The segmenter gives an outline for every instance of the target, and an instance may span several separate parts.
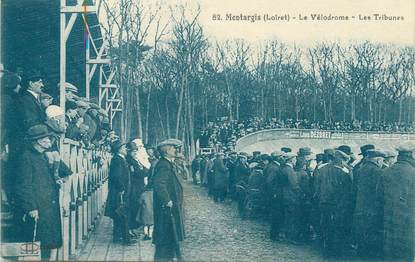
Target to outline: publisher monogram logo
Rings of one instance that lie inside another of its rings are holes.
[[[21,254],[28,255],[28,254],[35,255],[33,254],[38,254],[40,249],[38,244],[33,242],[29,243],[23,243],[21,246]]]

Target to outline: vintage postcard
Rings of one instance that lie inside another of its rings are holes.
[[[294,0],[53,0],[0,0],[0,72],[1,123],[0,127],[1,231],[0,248],[2,260],[103,261],[399,261],[415,262],[415,2],[411,0]]]

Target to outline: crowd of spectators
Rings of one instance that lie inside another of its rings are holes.
[[[400,123],[396,122],[392,123],[381,122],[377,123],[373,123],[369,121],[360,121],[356,120],[352,122],[345,122],[341,121],[333,122],[326,121],[320,122],[313,122],[306,119],[296,121],[292,119],[280,120],[274,118],[270,119],[263,119],[257,117],[242,121],[232,120],[228,120],[226,117],[219,119],[216,123],[210,122],[207,128],[202,131],[199,137],[199,145],[201,148],[218,146],[225,150],[234,148],[237,139],[251,133],[262,130],[271,129],[276,129],[280,128],[285,129],[312,129],[338,131],[375,131],[392,133],[397,132],[415,132],[415,123]]]
[[[42,259],[56,259],[57,249],[62,246],[62,239],[59,196],[59,188],[72,173],[68,166],[60,159],[59,140],[63,137],[78,142],[80,146],[89,149],[109,149],[112,144],[119,139],[116,133],[111,129],[108,114],[95,103],[79,95],[77,87],[69,83],[65,83],[65,109],[59,106],[59,97],[53,96],[46,91],[54,89],[46,84],[44,76],[37,71],[31,71],[15,73],[5,70],[1,64],[0,68],[1,92],[1,170],[2,210],[6,206],[13,216],[13,227],[9,231],[10,241],[17,242],[40,241],[42,252]]]
[[[24,136],[24,131],[27,131],[30,126],[41,123],[46,124],[50,130],[57,134],[78,142],[83,146],[89,148],[95,148],[104,145],[108,145],[118,137],[111,128],[108,114],[105,110],[100,108],[98,104],[78,95],[78,88],[70,83],[65,83],[66,98],[65,111],[59,106],[59,97],[54,97],[44,91],[52,89],[44,85],[44,78],[41,74],[34,72],[22,73],[22,75],[5,70],[3,70],[1,79],[2,83],[2,124],[3,130],[1,139],[3,151],[12,144]],[[34,96],[36,104],[30,103]],[[31,88],[29,83],[33,84],[38,87]],[[59,83],[57,87],[59,90]]]

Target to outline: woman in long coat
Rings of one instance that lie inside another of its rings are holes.
[[[135,155],[139,148],[135,143],[131,142],[127,144],[128,154],[126,158],[128,166],[130,172],[131,182],[130,192],[129,196],[130,204],[129,209],[130,207],[129,225],[130,229],[135,229],[139,227],[139,225],[136,220],[137,214],[140,208],[139,199],[141,195],[144,191],[145,185],[144,179],[148,176],[148,169],[136,159]]]

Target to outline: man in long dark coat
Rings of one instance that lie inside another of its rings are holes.
[[[120,242],[126,245],[132,244],[134,243],[129,234],[129,205],[130,183],[130,173],[126,159],[127,151],[125,143],[118,140],[111,145],[111,150],[113,154],[110,164],[108,186],[108,194],[106,206],[105,215],[113,219],[113,242]]]
[[[351,193],[352,182],[348,173],[349,171],[344,165],[349,161],[349,157],[340,150],[336,150],[333,161],[325,165],[318,169],[318,180],[315,195],[317,201],[319,205],[320,219],[321,244],[324,256],[341,256],[345,254],[348,241],[347,230],[348,232],[348,218],[350,217],[349,213],[351,212]]]
[[[383,160],[384,154],[379,151],[371,150],[367,152],[367,156],[365,161],[356,172],[356,174],[359,178],[359,182],[357,186],[355,208],[353,218],[353,228],[354,236],[357,246],[358,255],[367,257],[376,256],[381,256],[382,249],[383,211],[383,204],[381,186]]]
[[[135,158],[135,155],[139,149],[138,147],[143,145],[137,145],[133,142],[129,142],[127,145],[127,149],[128,153],[126,159],[130,173],[130,182],[131,188],[130,186],[129,203],[129,226],[130,230],[139,228],[139,226],[136,221],[136,218],[139,211],[139,199],[141,195],[144,191],[145,185],[144,179],[148,176],[148,169]],[[130,231],[130,234],[134,234],[134,233]]]
[[[213,165],[214,179],[214,201],[216,202],[220,201],[224,201],[226,196],[227,190],[228,189],[229,171],[226,166],[225,167],[223,156],[224,158],[224,153],[218,153],[215,160],[214,161]]]
[[[298,173],[294,169],[296,163],[296,159],[297,155],[294,153],[286,153],[285,156],[285,163],[281,170],[283,178],[286,182],[283,191],[283,200],[285,207],[285,212],[287,236],[288,240],[294,243],[298,243],[300,239],[300,199],[300,187]]]
[[[232,199],[235,199],[235,191],[236,175],[237,157],[237,153],[233,151],[233,152],[230,153],[228,160],[226,163],[226,165],[229,170],[229,183],[228,187],[229,191],[229,194]]]
[[[265,168],[264,173],[266,181],[266,193],[268,196],[269,201],[268,205],[270,209],[270,225],[271,223],[270,238],[273,240],[277,240],[279,238],[284,220],[284,213],[283,192],[284,182],[282,179],[281,172],[280,172],[282,164],[281,157],[285,154],[281,151],[277,151],[272,153],[271,154],[271,160],[267,167]]]
[[[384,204],[384,240],[383,247],[385,259],[391,260],[402,259],[406,261],[412,261],[415,255],[415,149],[408,146],[398,148],[399,153],[396,163],[389,168],[385,170],[383,178],[383,188],[384,192],[383,196]]]
[[[16,202],[20,215],[20,219],[23,241],[32,241],[33,239],[35,221],[37,221],[37,229],[36,240],[41,242],[42,256],[45,260],[47,258],[56,259],[56,249],[62,246],[61,218],[60,214],[59,191],[59,187],[56,182],[50,168],[45,152],[48,149],[52,146],[50,138],[51,134],[45,125],[35,125],[27,130],[27,137],[30,142],[30,146],[24,151],[19,160],[21,164],[16,166],[16,188],[15,186]]]
[[[158,147],[161,157],[155,167],[153,179],[154,195],[153,194],[154,221],[153,242],[155,245],[155,261],[167,261],[175,258],[181,259],[180,243],[185,237],[184,231],[183,212],[183,191],[181,183],[178,176],[175,171],[174,165],[174,161],[182,144],[178,139],[169,139],[160,143]]]

